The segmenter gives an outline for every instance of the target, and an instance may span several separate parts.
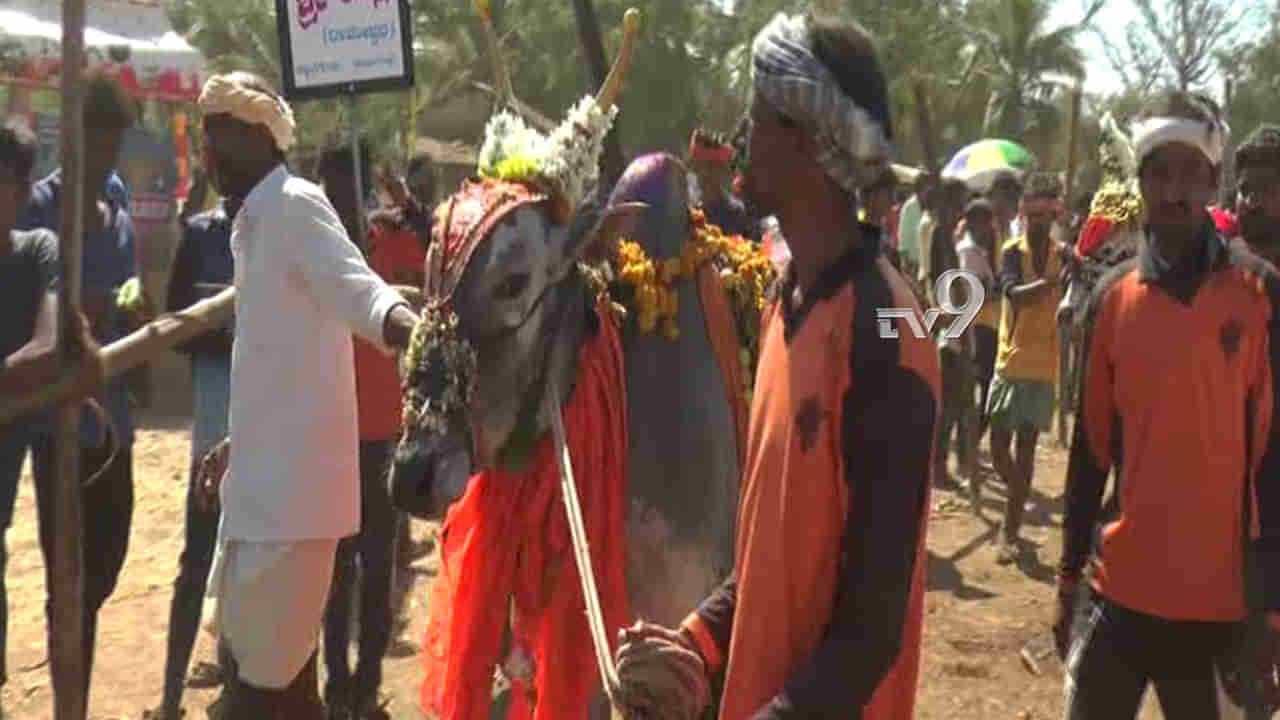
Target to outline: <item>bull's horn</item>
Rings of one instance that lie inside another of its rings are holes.
[[[604,111],[614,104],[621,88],[622,80],[626,73],[630,60],[634,38],[639,25],[640,11],[634,7],[627,10],[623,19],[623,34],[618,55],[607,77],[596,98],[596,105]]]
[[[498,94],[501,102],[514,110],[516,103],[509,73],[502,54],[499,41],[491,20],[489,0],[474,0],[474,5],[481,18],[484,29],[484,33],[494,69],[494,76],[495,90]]]

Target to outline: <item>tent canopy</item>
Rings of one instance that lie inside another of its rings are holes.
[[[103,67],[117,74],[123,86],[135,96],[174,101],[190,101],[197,97],[204,75],[203,57],[172,29],[164,5],[156,0],[87,0],[85,36],[86,53],[90,67]],[[32,0],[0,0],[0,82],[36,87],[57,87],[61,66],[61,3]]]

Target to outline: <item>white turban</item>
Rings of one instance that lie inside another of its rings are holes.
[[[1132,126],[1131,136],[1135,152],[1136,167],[1140,167],[1145,159],[1158,147],[1170,143],[1180,143],[1198,149],[1215,168],[1222,164],[1229,130],[1225,123],[1212,121],[1201,121],[1178,117],[1152,117],[1137,121]]]
[[[890,157],[891,149],[884,127],[845,93],[826,66],[813,55],[808,24],[804,17],[778,13],[753,41],[753,83],[755,90],[776,109],[813,129],[820,148],[816,159],[830,178],[849,192],[873,182]]]
[[[228,114],[250,125],[263,125],[269,130],[278,149],[285,153],[293,146],[295,138],[295,122],[292,110],[285,101],[249,87],[240,81],[237,73],[211,76],[206,82],[198,99],[199,108],[205,115],[218,114]]]

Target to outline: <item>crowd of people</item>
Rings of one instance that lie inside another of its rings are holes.
[[[1076,242],[1088,205],[1068,211],[1060,173],[1009,169],[982,188],[920,172],[907,188],[891,168],[893,125],[885,77],[868,34],[850,22],[780,14],[755,37],[750,115],[731,140],[698,130],[685,158],[708,220],[763,247],[782,269],[762,322],[732,574],[676,628],[646,623],[615,629],[621,698],[666,697],[675,717],[697,718],[714,702],[722,720],[810,717],[912,718],[919,678],[930,491],[963,491],[978,512],[993,476],[1005,487],[997,562],[1018,563],[1040,438],[1054,427],[1064,329],[1058,308],[1087,253]],[[390,497],[385,476],[403,420],[397,354],[407,348],[419,317],[392,285],[423,287],[437,199],[429,157],[414,157],[404,177],[380,174],[385,206],[365,216],[355,179],[374,177],[370,143],[356,156],[345,137],[324,150],[307,181],[286,164],[297,131],[289,104],[263,78],[239,72],[212,76],[202,91],[203,168],[222,199],[211,211],[186,213],[163,308],[174,312],[233,285],[237,291],[235,322],[179,347],[190,359],[193,401],[185,538],[172,600],[162,702],[148,718],[179,718],[185,683],[222,684],[221,718],[385,718],[380,666],[393,637],[392,585],[408,521]],[[1079,390],[1067,477],[1054,639],[1065,664],[1066,718],[1134,718],[1146,686],[1153,684],[1167,719],[1258,719],[1280,704],[1280,423],[1273,421],[1280,384],[1280,127],[1260,127],[1235,149],[1234,222],[1211,208],[1222,184],[1229,137],[1218,106],[1202,96],[1172,90],[1153,99],[1134,121],[1135,175],[1146,216],[1137,256],[1114,265],[1094,286],[1082,318]],[[60,172],[34,182],[35,137],[16,119],[0,128],[0,390],[7,394],[52,381],[58,320]],[[135,105],[110,78],[94,75],[87,86],[83,303],[74,338],[88,349],[116,340],[155,315],[149,302],[123,302],[119,291],[139,276],[133,230],[114,169]],[[84,692],[89,692],[98,612],[116,585],[128,548],[133,506],[133,407],[143,393],[137,374],[107,380],[84,404],[80,441],[84,512]],[[52,415],[44,411],[0,428],[0,528],[11,523],[21,466],[30,453],[47,578],[55,573]],[[965,306],[966,283],[938,283],[952,270],[970,274],[985,294],[972,324],[952,332],[945,315],[929,338],[877,334],[876,308]],[[216,599],[217,658],[188,675],[206,596]],[[347,658],[352,599],[360,608],[357,663]],[[4,684],[5,595],[0,581],[0,684]],[[982,436],[989,437],[990,467],[979,460]],[[593,673],[591,657],[562,659]]]

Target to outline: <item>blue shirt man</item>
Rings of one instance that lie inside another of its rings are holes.
[[[82,247],[82,290],[87,302],[91,296],[103,296],[113,299],[117,290],[127,281],[137,276],[135,232],[126,206],[128,191],[114,172],[109,178],[104,189],[108,218],[104,228],[97,231],[88,228]],[[19,220],[18,230],[43,228],[56,231],[60,221],[61,173],[59,169],[33,185],[30,206]],[[116,432],[116,440],[122,447],[132,445],[133,429],[126,382],[121,375],[107,384],[103,406]],[[111,303],[105,310],[105,325],[94,328],[97,340],[104,345],[125,336],[126,326],[122,315]],[[95,414],[87,410],[82,414],[81,429],[82,447],[101,447],[104,443],[105,431]]]

